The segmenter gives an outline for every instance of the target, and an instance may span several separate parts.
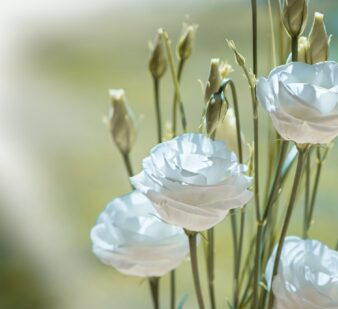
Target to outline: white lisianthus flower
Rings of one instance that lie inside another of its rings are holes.
[[[275,297],[275,309],[313,309],[338,308],[338,252],[330,249],[319,241],[315,240],[306,240],[296,237],[291,236],[286,238],[284,244],[279,265],[278,274],[274,277],[272,289]],[[268,262],[266,272],[266,279],[269,286],[271,281],[276,252],[276,247]]]
[[[115,199],[106,208],[99,216],[96,224],[91,231],[91,238],[93,245],[93,252],[103,263],[112,266],[122,273],[128,275],[147,277],[161,276],[174,269],[186,258],[189,253],[189,247],[188,240],[182,228],[164,223],[161,219],[149,200],[142,194],[137,191],[133,192]]]
[[[291,140],[299,144],[325,144],[331,142],[338,134],[338,67],[337,63],[329,61],[312,65],[298,62],[294,62],[280,66],[271,71],[267,79],[260,77],[257,83],[257,96],[264,108],[270,115],[275,128],[285,140]]]
[[[151,150],[150,156],[143,160],[143,172],[131,178],[132,184],[152,201],[163,220],[171,224],[177,225],[191,231],[201,231],[209,229],[221,221],[230,209],[241,207],[251,199],[252,193],[247,190],[251,182],[251,178],[244,175],[247,166],[239,164],[235,154],[229,151],[224,142],[213,140],[201,134],[188,133],[158,145]]]

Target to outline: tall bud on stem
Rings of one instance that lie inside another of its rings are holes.
[[[219,92],[217,92],[212,95],[209,100],[206,107],[205,118],[205,125],[207,133],[209,136],[213,136],[216,132],[216,130],[219,125],[223,120],[226,112],[228,108],[228,105],[223,93],[223,91]]]
[[[330,37],[328,36],[324,22],[324,15],[320,13],[316,12],[314,18],[311,30],[309,36],[309,49],[308,53],[309,57],[309,62],[313,64],[319,62],[328,60],[329,52]]]
[[[308,5],[307,0],[283,0],[282,15],[283,24],[286,30],[291,38],[297,37],[301,35],[305,27],[307,18]]]
[[[110,131],[113,139],[124,159],[129,176],[133,175],[131,165],[129,159],[129,154],[134,144],[136,139],[136,135],[135,120],[132,111],[128,105],[125,93],[123,89],[113,89],[108,92],[112,100],[112,105],[109,111],[109,119]]]
[[[190,25],[184,24],[182,34],[177,45],[177,56],[180,61],[184,61],[188,59],[191,55],[192,54],[193,42],[195,31],[197,27],[196,25]]]
[[[159,79],[163,76],[166,71],[167,67],[167,63],[164,45],[162,36],[160,32],[158,32],[157,36],[153,45],[152,43],[150,47],[151,53],[149,63],[149,70],[153,78]]]

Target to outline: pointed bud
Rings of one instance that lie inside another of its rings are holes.
[[[308,56],[309,45],[308,40],[305,36],[301,36],[298,41],[298,54],[297,61],[307,63],[309,63]]]
[[[108,92],[112,100],[112,105],[109,110],[109,116],[110,131],[113,139],[122,154],[128,154],[133,146],[136,139],[136,133],[134,117],[132,111],[128,105],[124,90],[122,89],[113,89]]]
[[[238,52],[235,44],[233,40],[227,40],[228,45],[230,49],[232,49],[235,55],[235,59],[238,65],[243,67],[245,64],[245,59],[243,55]]]
[[[316,12],[314,16],[314,20],[312,26],[309,36],[309,50],[308,54],[310,63],[314,64],[315,63],[328,60],[329,52],[329,47],[330,39],[327,34],[325,25],[323,20],[324,16],[323,14]]]
[[[190,25],[184,24],[182,34],[179,40],[177,47],[177,55],[179,60],[183,60],[184,61],[188,59],[191,55],[192,54],[193,40],[197,27],[196,25]]]
[[[153,77],[157,79],[161,78],[164,74],[167,68],[167,62],[165,54],[164,44],[162,35],[159,29],[156,39],[154,43],[150,48],[151,52],[151,54],[149,62],[149,70]]]
[[[223,93],[214,93],[209,100],[207,104],[205,116],[205,127],[208,135],[211,136],[215,131],[223,119],[227,109],[227,106]]]
[[[205,90],[205,95],[204,100],[205,98],[205,103],[207,103],[212,95],[219,90],[220,84],[221,84],[220,67],[220,60],[217,58],[213,58],[215,59],[211,59],[209,74],[208,82],[207,82]]]
[[[306,24],[307,17],[308,5],[307,0],[283,0],[282,16],[283,24],[290,37],[296,37],[300,36],[304,29]]]

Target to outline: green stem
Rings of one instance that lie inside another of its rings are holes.
[[[174,96],[172,108],[172,131],[173,137],[175,137],[177,133],[177,99],[176,92],[175,90]],[[180,83],[183,70],[183,68],[185,61],[184,59],[180,59],[179,62],[178,66],[177,77],[178,83]]]
[[[149,285],[152,299],[153,303],[153,307],[154,309],[158,309],[160,308],[159,301],[159,277],[152,277],[147,281],[149,281]]]
[[[195,290],[199,307],[199,309],[205,309],[204,304],[202,292],[200,283],[198,267],[197,250],[197,234],[196,232],[186,231],[189,240],[190,256],[191,262],[191,266],[193,278]]]
[[[257,1],[255,0],[251,0],[252,14],[252,39],[253,47],[252,45],[253,55],[253,72],[256,77],[257,75],[257,33]]]
[[[175,309],[176,305],[176,279],[175,270],[172,270],[170,274],[170,292],[171,296],[170,307],[171,309]]]
[[[305,192],[304,207],[303,226],[303,238],[307,239],[306,238],[309,236],[307,235],[308,229],[308,224],[309,210],[309,206],[310,186],[310,160],[310,154],[307,158],[306,162],[305,177]]]
[[[161,81],[157,78],[153,78],[154,87],[155,103],[155,109],[157,121],[157,127],[158,143],[161,143],[162,141],[162,130],[161,111],[160,106],[159,81]]]
[[[297,61],[298,57],[298,36],[295,36],[291,38],[291,42],[292,56],[292,61]]]
[[[318,145],[317,148],[317,167],[316,171],[315,180],[313,187],[310,204],[309,209],[307,216],[306,229],[304,237],[307,238],[308,236],[309,228],[310,230],[312,220],[315,203],[316,198],[318,189],[319,181],[321,173],[322,167],[322,163],[323,163],[322,159],[320,155],[320,150]]]
[[[306,159],[309,147],[306,145],[302,145],[305,147],[298,147],[298,158],[297,165],[293,185],[289,202],[279,241],[278,244],[276,255],[274,263],[273,272],[270,286],[272,286],[273,279],[276,275],[278,271],[279,263],[286,235],[292,215],[295,203],[296,197],[302,174],[304,167],[304,163]],[[268,308],[272,308],[273,302],[273,294],[270,289]]]
[[[216,307],[215,297],[214,284],[214,252],[215,248],[214,237],[214,228],[212,228],[207,231],[208,245],[207,265],[208,279],[209,294],[210,300],[211,309],[215,309]]]
[[[132,177],[134,175],[130,159],[129,153],[124,153],[126,154],[122,154],[125,166],[129,177]]]
[[[172,77],[174,85],[175,91],[175,95],[177,99],[178,100],[174,102],[178,102],[180,110],[182,126],[184,132],[186,132],[186,128],[187,124],[186,119],[183,103],[180,91],[179,83],[174,62],[173,55],[171,49],[169,40],[168,33],[164,31],[162,31],[162,37],[163,37],[167,53],[169,63]]]

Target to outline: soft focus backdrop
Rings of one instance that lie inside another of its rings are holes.
[[[233,77],[238,84],[242,119],[247,140],[251,141],[251,104],[246,83],[225,43],[225,38],[234,39],[250,65],[251,53],[250,1],[208,0],[165,1],[159,0],[85,0],[77,1],[55,0],[2,0],[0,6],[0,256],[0,309],[49,308],[53,309],[130,308],[150,308],[148,285],[142,279],[125,277],[99,262],[92,254],[89,232],[98,214],[111,199],[130,190],[125,170],[120,156],[112,141],[102,120],[109,106],[108,88],[124,87],[135,114],[140,115],[139,137],[131,157],[137,172],[140,168],[141,160],[156,141],[153,104],[152,81],[147,70],[148,54],[148,42],[153,39],[158,27],[166,28],[174,44],[180,34],[182,22],[187,20],[199,25],[192,57],[187,64],[183,75],[182,90],[190,129],[196,132],[203,107],[202,93],[198,79],[206,82],[210,57],[226,58],[234,67]],[[316,220],[310,235],[333,247],[338,237],[337,224],[338,212],[337,197],[338,152],[336,147],[330,154],[323,170],[316,212]],[[232,275],[230,229],[227,218],[218,228],[217,238],[218,248],[216,254],[217,264],[216,283],[219,303],[224,308],[231,289],[229,281]],[[309,18],[311,23],[314,9],[324,13],[328,32],[333,34],[330,59],[338,60],[338,4],[336,0],[311,0]],[[260,1],[259,10],[259,73],[266,74],[271,61],[268,51],[270,42],[266,1]],[[187,308],[195,308],[195,300],[188,262],[178,269],[178,297],[189,294]],[[163,115],[169,115],[173,90],[169,72],[167,72],[162,88]],[[302,210],[300,201],[291,231],[300,235]],[[164,278],[161,288],[163,304],[168,297],[168,279]],[[262,112],[261,139],[265,138],[266,119]],[[202,273],[204,263],[201,258]]]

